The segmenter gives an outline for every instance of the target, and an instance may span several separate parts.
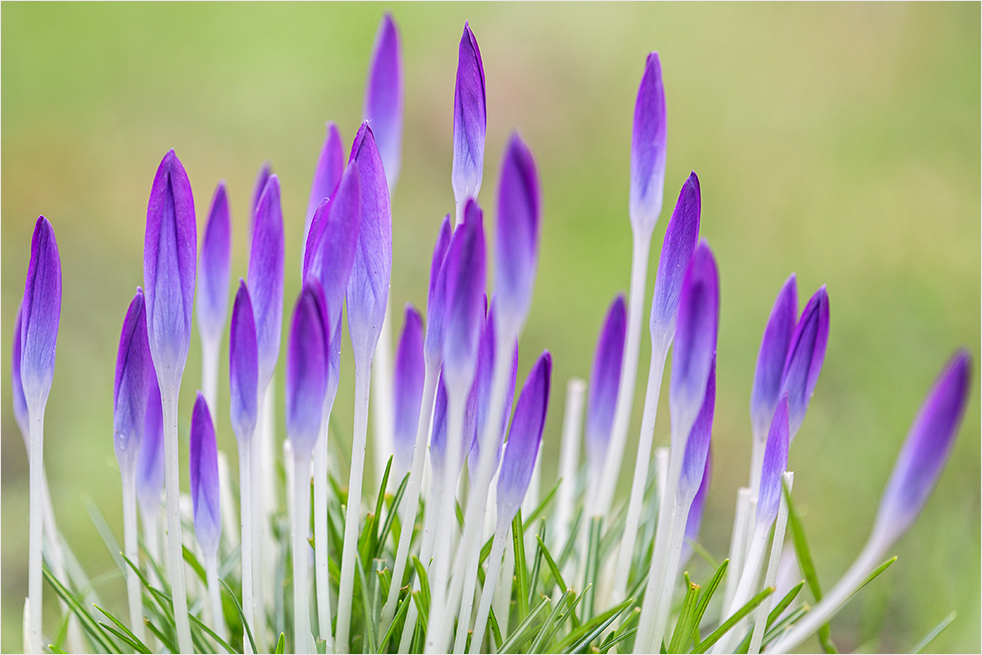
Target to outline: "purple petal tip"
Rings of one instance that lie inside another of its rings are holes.
[[[287,433],[296,456],[308,456],[312,454],[322,421],[327,384],[329,332],[322,292],[314,280],[304,285],[294,310],[286,363],[286,415]]]
[[[666,157],[667,124],[665,99],[660,61],[658,53],[650,53],[647,59],[636,101],[632,139],[631,166],[630,214],[633,228],[649,235],[657,221],[662,207]]]
[[[626,309],[624,295],[618,295],[609,309],[598,339],[588,389],[586,428],[586,447],[592,466],[603,466],[613,424],[620,379],[626,330]]]
[[[37,220],[32,238],[31,253],[21,310],[20,336],[21,358],[20,373],[25,402],[32,412],[40,411],[46,401],[53,379],[58,330],[60,319],[62,289],[61,262],[53,228],[43,215]]]
[[[667,229],[659,261],[659,266],[654,288],[649,327],[653,342],[658,340],[666,350],[675,332],[682,281],[698,239],[701,211],[701,192],[698,178],[693,171],[681,189],[678,200]]]
[[[476,198],[482,182],[486,128],[486,94],[483,64],[477,40],[466,21],[458,51],[458,65],[455,85],[454,106],[454,129],[453,133],[454,149],[452,172],[452,184],[457,205],[462,205],[468,198]]]
[[[755,370],[750,409],[755,439],[762,442],[766,439],[771,420],[781,391],[782,376],[797,318],[797,295],[796,276],[792,273],[781,288],[775,301],[762,338]]]

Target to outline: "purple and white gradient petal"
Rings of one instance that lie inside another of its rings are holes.
[[[659,53],[650,53],[647,59],[635,106],[631,154],[630,216],[633,229],[643,234],[650,235],[662,210],[666,157],[667,124],[665,99]]]
[[[484,296],[486,280],[486,252],[481,209],[472,198],[465,207],[464,220],[453,240],[447,254],[446,269],[446,287],[443,352],[444,374],[448,385],[463,385],[469,389],[477,362],[477,354],[482,325],[484,321]]]
[[[152,516],[158,511],[161,495],[165,481],[165,459],[163,435],[163,418],[162,403],[159,386],[155,377],[150,378],[142,441],[137,459],[136,478],[136,489],[141,511],[145,514]]]
[[[388,182],[390,195],[396,186],[400,172],[403,123],[403,76],[399,33],[391,14],[386,12],[379,24],[374,43],[364,100],[364,119],[371,126],[376,138]]]
[[[131,470],[136,461],[144,429],[150,379],[155,376],[149,350],[144,295],[139,287],[136,293],[129,306],[123,322],[118,350],[114,380],[113,411],[114,450],[121,469]]]
[[[279,181],[274,173],[269,177],[256,209],[247,280],[255,318],[259,364],[259,379],[260,389],[265,389],[272,377],[279,355],[283,316],[284,272],[285,247]]]
[[[206,401],[202,393],[198,392],[192,414],[189,445],[190,489],[193,506],[193,514],[195,534],[202,551],[209,557],[214,557],[218,550],[221,532],[220,482],[214,424]]]
[[[790,438],[792,443],[802,423],[817,382],[824,360],[828,342],[830,320],[828,295],[824,284],[810,299],[797,323],[793,334],[782,374],[781,393],[787,393],[789,397],[789,410]]]
[[[778,402],[768,435],[763,461],[756,513],[756,523],[758,527],[762,526],[769,527],[777,517],[782,491],[782,475],[787,469],[789,442],[789,400],[787,394],[783,394]]]
[[[485,79],[482,59],[477,41],[467,22],[458,48],[458,65],[455,85],[454,106],[452,185],[456,202],[459,208],[470,198],[476,198],[482,183],[487,116]]]
[[[791,274],[780,290],[775,301],[762,338],[756,365],[750,405],[750,411],[755,439],[761,442],[766,440],[769,428],[781,390],[782,376],[797,318],[797,295],[796,276]]]
[[[250,294],[246,283],[240,279],[240,284],[234,301],[231,322],[229,371],[230,371],[230,415],[234,434],[243,447],[242,440],[251,440],[256,428],[258,413],[258,351],[256,327]]]
[[[327,387],[329,331],[325,320],[326,312],[321,291],[315,280],[304,285],[294,310],[287,353],[285,393],[287,434],[296,456],[311,457],[320,430],[324,409],[324,403]]]
[[[678,487],[678,493],[680,497],[696,495],[702,483],[711,442],[716,393],[716,359],[714,355],[712,362],[710,373],[702,406],[685,445]]]
[[[410,303],[405,306],[405,319],[396,354],[394,371],[394,468],[397,480],[402,478],[409,470],[412,463],[415,440],[421,407],[425,373],[425,364],[423,352],[423,324],[419,313]]]
[[[215,191],[201,246],[196,306],[199,328],[204,338],[215,343],[220,339],[225,324],[228,307],[231,258],[231,225],[226,186],[224,181],[218,184]]]
[[[29,436],[29,420],[28,409],[21,378],[21,333],[22,307],[19,305],[13,328],[13,338],[11,358],[11,388],[14,416],[29,452],[28,440]]]
[[[60,256],[53,229],[49,221],[41,215],[37,220],[32,238],[31,254],[21,309],[20,333],[21,345],[20,375],[25,400],[32,413],[40,410],[45,403],[53,380],[58,329],[60,320],[62,285]]]
[[[344,147],[342,138],[338,129],[334,122],[328,122],[326,126],[326,137],[319,156],[311,186],[305,219],[304,238],[305,245],[310,231],[315,212],[320,205],[325,199],[333,198],[345,168]]]
[[[446,278],[445,267],[446,255],[450,247],[454,233],[451,227],[451,220],[449,214],[443,219],[435,244],[431,264],[427,301],[427,320],[424,344],[424,354],[429,365],[436,367],[442,362],[443,332],[444,315],[446,304]]]
[[[626,331],[626,311],[624,295],[618,295],[610,306],[597,342],[588,391],[585,442],[586,451],[592,467],[598,473],[605,460],[613,424],[622,364]]]

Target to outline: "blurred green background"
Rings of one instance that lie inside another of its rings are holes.
[[[227,179],[234,225],[233,279],[247,272],[247,206],[256,170],[268,159],[282,181],[287,247],[287,303],[298,291],[300,241],[309,185],[327,120],[335,120],[350,141],[360,120],[365,72],[377,21],[390,8],[401,30],[405,71],[405,131],[402,174],[394,199],[392,311],[409,301],[424,307],[430,252],[439,219],[454,206],[450,184],[452,103],[457,42],[468,18],[483,50],[488,92],[488,138],[482,199],[491,225],[500,156],[510,130],[519,129],[537,157],[544,196],[543,238],[534,304],[522,342],[521,376],[544,347],[554,354],[555,378],[545,446],[544,487],[554,480],[565,380],[588,375],[596,334],[609,301],[628,285],[631,245],[627,210],[630,136],[634,99],[646,54],[661,52],[670,123],[665,213],[655,232],[648,295],[668,214],[690,168],[700,175],[703,193],[702,235],[717,252],[722,288],[714,477],[703,532],[703,543],[718,557],[727,550],[735,493],[749,466],[748,401],[757,347],[774,295],[790,271],[797,271],[802,304],[820,284],[828,284],[833,317],[828,357],[806,421],[791,453],[796,498],[803,509],[822,583],[831,586],[865,541],[883,485],[918,405],[951,351],[964,344],[978,363],[980,324],[980,14],[979,4],[531,4],[357,4],[2,4],[2,366],[8,371],[12,324],[23,286],[34,220],[43,212],[56,228],[63,265],[64,293],[56,374],[46,416],[46,464],[59,523],[90,576],[114,567],[81,501],[91,497],[121,535],[119,477],[111,443],[112,380],[119,327],[135,286],[142,284],[143,228],[150,185],[161,156],[173,146],[186,166],[197,200],[200,233],[216,182]],[[895,547],[900,561],[833,621],[833,634],[844,650],[904,652],[953,609],[959,617],[930,649],[980,651],[980,419],[977,380],[961,435],[940,483],[911,532]],[[27,463],[2,374],[2,651],[20,650],[27,553]],[[183,383],[182,422],[186,427],[201,368],[195,340]],[[341,426],[351,426],[350,358],[335,411]],[[220,447],[234,454],[225,391],[218,410]],[[123,583],[114,577],[100,590],[112,609],[123,610]],[[54,595],[46,589],[46,633],[56,629]],[[635,440],[645,379],[640,375],[632,434]],[[665,439],[668,414],[664,396],[656,435]]]

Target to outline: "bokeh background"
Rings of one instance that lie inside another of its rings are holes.
[[[789,272],[797,271],[803,302],[822,283],[828,284],[833,317],[828,357],[806,420],[790,455],[821,581],[830,587],[860,549],[900,444],[925,393],[954,348],[965,345],[978,363],[980,330],[980,13],[979,4],[542,4],[357,4],[3,4],[2,16],[2,366],[8,371],[12,324],[21,295],[34,220],[43,212],[55,226],[63,262],[64,294],[56,375],[46,417],[46,464],[59,524],[91,577],[114,569],[82,502],[91,498],[121,535],[119,477],[111,443],[112,380],[119,327],[135,286],[142,284],[142,246],[147,198],[156,167],[167,148],[175,148],[191,177],[201,230],[216,182],[227,179],[234,225],[233,278],[246,275],[249,196],[257,169],[267,159],[281,178],[287,242],[287,303],[297,293],[302,216],[326,120],[335,120],[349,141],[360,123],[364,80],[377,21],[390,8],[401,30],[405,71],[405,131],[402,175],[394,197],[392,305],[400,329],[403,302],[424,306],[430,251],[440,218],[454,206],[450,184],[452,103],[457,44],[465,18],[471,22],[484,55],[489,105],[483,202],[491,226],[501,151],[510,131],[518,128],[538,158],[544,201],[542,248],[533,309],[521,345],[521,376],[544,347],[554,354],[555,377],[545,445],[544,486],[554,480],[565,380],[588,375],[595,339],[608,303],[628,285],[631,247],[627,210],[630,136],[634,99],[646,54],[661,52],[670,123],[665,212],[654,237],[648,296],[669,210],[689,170],[699,173],[703,192],[702,234],[718,254],[722,288],[714,477],[703,532],[705,547],[721,558],[727,547],[736,488],[745,482],[749,460],[748,400],[757,347],[774,296]],[[894,549],[901,560],[833,621],[833,635],[844,650],[905,652],[953,609],[959,617],[931,646],[932,651],[980,651],[980,384],[975,380],[966,420],[945,473],[914,528]],[[4,372],[2,383],[2,651],[19,651],[27,556],[27,463]],[[194,342],[184,381],[181,421],[186,428],[200,369],[198,343]],[[335,410],[341,426],[351,425],[352,381],[348,371]],[[100,592],[112,608],[123,610],[123,583],[110,574]],[[235,453],[224,391],[220,401],[219,446]],[[645,379],[641,374],[627,461],[632,458]],[[54,631],[54,595],[47,590],[46,632]],[[664,394],[656,435],[664,440],[668,425]]]

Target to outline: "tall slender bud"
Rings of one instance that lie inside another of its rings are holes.
[[[678,492],[680,496],[696,495],[703,481],[708,455],[710,449],[716,392],[716,358],[714,354],[702,406],[686,442],[678,486]]]
[[[165,455],[164,451],[162,401],[159,386],[155,377],[151,376],[148,386],[148,392],[142,441],[137,459],[136,480],[136,489],[141,511],[148,516],[154,516],[158,510],[165,479]]]
[[[762,442],[766,440],[769,428],[781,392],[782,376],[797,318],[797,295],[796,276],[791,274],[780,290],[775,301],[762,338],[756,365],[750,405],[750,411],[755,439]]]
[[[609,309],[597,343],[588,391],[585,445],[592,472],[599,474],[605,460],[614,420],[623,355],[626,330],[626,312],[624,296],[619,294]]]
[[[412,463],[415,440],[421,408],[425,373],[425,365],[423,351],[423,326],[419,312],[410,304],[406,304],[404,326],[400,337],[396,355],[394,373],[394,418],[394,467],[396,471],[396,479],[401,479],[409,470]]]
[[[654,52],[648,55],[635,106],[631,159],[630,216],[633,229],[643,234],[650,235],[662,210],[666,157],[667,124],[665,99],[659,55]]]
[[[285,250],[280,192],[278,177],[274,174],[269,177],[256,208],[247,279],[253,305],[257,339],[260,389],[265,389],[271,379],[279,356],[283,313],[284,264]]]
[[[328,351],[330,332],[325,321],[326,315],[322,293],[316,281],[309,281],[304,285],[294,310],[287,354],[286,386],[286,418],[287,432],[295,456],[309,457],[313,452],[323,417],[328,371]]]
[[[769,527],[776,518],[780,506],[782,475],[787,469],[789,442],[789,400],[786,393],[779,399],[770,428],[764,455],[756,513],[756,525]]]
[[[384,167],[390,194],[396,186],[400,171],[403,122],[403,78],[399,32],[390,13],[386,13],[379,24],[374,43],[364,98],[364,119],[372,127]]]
[[[228,307],[231,255],[231,222],[226,187],[224,181],[219,183],[215,191],[203,239],[201,251],[196,306],[199,329],[206,340],[217,342],[220,338],[225,324]]]
[[[436,367],[442,362],[443,328],[446,299],[445,259],[453,237],[449,213],[442,222],[434,248],[431,265],[427,301],[427,320],[424,344],[424,353],[427,361]]]
[[[333,198],[345,168],[344,149],[343,141],[335,122],[327,122],[326,127],[326,136],[318,160],[311,185],[305,219],[304,239],[305,249],[315,212],[320,205],[325,199]]]
[[[795,328],[790,344],[782,375],[781,392],[789,395],[789,410],[790,438],[792,442],[803,421],[809,403],[814,391],[824,360],[828,341],[830,320],[828,295],[824,284],[811,298],[805,308]]]
[[[447,254],[446,269],[446,300],[443,349],[444,371],[448,385],[464,384],[470,386],[476,365],[478,347],[484,315],[484,295],[486,280],[485,264],[486,260],[484,235],[481,209],[474,200],[469,199],[465,208],[463,225],[455,236]]]
[[[190,489],[193,507],[193,515],[195,534],[202,551],[209,557],[214,557],[217,552],[221,535],[220,485],[216,442],[214,426],[208,406],[202,393],[198,392],[192,414],[189,445]]]
[[[482,183],[487,116],[485,79],[482,59],[477,41],[466,21],[458,52],[458,65],[455,85],[454,110],[452,185],[457,206],[462,208],[468,198],[476,198]]]
[[[138,288],[124,319],[118,350],[114,382],[113,424],[114,428],[114,450],[121,469],[130,469],[136,462],[144,430],[150,380],[154,375],[148,344],[145,304],[142,290]]]
[[[250,294],[246,282],[240,279],[239,287],[234,302],[231,321],[230,350],[229,370],[230,374],[230,408],[233,431],[240,443],[240,448],[244,446],[243,440],[251,440],[256,426],[258,414],[258,357],[257,334]]]

